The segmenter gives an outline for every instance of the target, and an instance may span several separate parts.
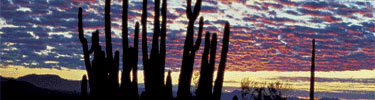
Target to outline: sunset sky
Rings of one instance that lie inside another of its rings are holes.
[[[208,31],[217,33],[219,38],[217,53],[220,53],[224,26],[227,21],[231,24],[231,35],[224,86],[231,87],[239,87],[241,79],[249,78],[255,81],[282,81],[290,84],[297,90],[305,91],[309,89],[310,66],[312,43],[312,39],[316,38],[316,74],[317,80],[316,91],[343,94],[357,94],[357,99],[365,95],[375,95],[375,0],[296,0],[203,0],[200,16],[204,17],[204,32]],[[100,33],[101,46],[105,47],[104,30],[104,0],[1,0],[0,7],[0,76],[17,77],[33,73],[40,74],[56,74],[66,79],[79,80],[84,72],[83,54],[81,44],[78,38],[78,8],[83,7],[83,24],[86,37],[91,43],[91,33],[98,29]],[[183,43],[185,38],[188,21],[185,12],[186,0],[168,0],[167,43],[167,51],[166,66],[168,70],[174,71],[173,78],[173,84],[177,84],[178,75],[181,64]],[[111,13],[113,50],[122,51],[121,42],[122,0],[112,0]],[[132,43],[134,35],[134,24],[141,19],[142,0],[129,0],[129,42]],[[148,41],[150,45],[153,27],[154,1],[148,0]],[[203,51],[203,42],[196,56],[195,71],[200,69],[200,57]],[[142,56],[139,52],[139,65],[142,70]],[[326,95],[331,97],[344,98],[346,96],[338,96]],[[218,66],[220,54],[216,55]],[[198,20],[195,26],[198,31]]]

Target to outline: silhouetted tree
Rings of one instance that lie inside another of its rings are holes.
[[[315,75],[315,39],[313,39],[312,42],[312,50],[311,65],[311,71],[310,86],[310,100],[314,100],[314,85],[315,79],[314,81]]]

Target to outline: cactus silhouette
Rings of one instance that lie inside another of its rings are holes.
[[[82,16],[82,8],[79,8],[78,18],[78,22],[79,38],[82,44],[83,48],[84,55],[85,65],[89,80],[90,92],[90,94],[91,98],[96,99],[102,99],[107,98],[112,99],[117,98],[119,89],[118,75],[119,67],[119,52],[117,51],[116,50],[115,55],[113,58],[112,49],[111,37],[110,6],[110,0],[106,0],[105,3],[105,30],[106,48],[106,52],[102,51],[99,42],[99,31],[96,31],[92,33],[92,45],[90,51],[88,48],[87,40],[88,39],[84,38],[83,32],[84,33],[83,27]],[[90,61],[90,54],[93,53],[93,59],[91,63]]]
[[[135,25],[134,42],[133,47],[130,47],[128,41],[128,0],[124,0],[123,2],[122,23],[122,36],[123,56],[123,68],[121,82],[122,80],[121,87],[122,94],[124,97],[128,97],[128,98],[133,100],[137,100],[139,99],[138,90],[138,81],[137,77],[138,61],[138,49],[139,29],[139,25],[138,21]],[[130,72],[132,72],[133,81],[130,77]]]
[[[215,81],[214,91],[213,92],[214,100],[220,100],[221,96],[223,83],[224,77],[224,73],[226,65],[226,61],[228,50],[229,45],[230,31],[230,24],[227,22],[224,29],[224,34],[222,48],[220,61],[218,70],[217,75],[217,77]]]
[[[313,39],[312,42],[312,55],[311,59],[312,57],[311,62],[311,71],[310,86],[310,100],[314,100],[314,89],[315,75],[315,39]]]
[[[212,98],[212,90],[213,76],[215,60],[216,50],[217,38],[216,34],[213,34],[211,42],[210,39],[210,34],[211,33],[207,32],[205,38],[204,53],[203,51],[201,66],[200,76],[197,90],[196,91],[196,99],[199,100],[209,99]],[[210,54],[210,58],[208,61],[208,57]]]
[[[194,45],[194,23],[197,18],[199,15],[202,0],[197,0],[195,6],[194,5],[194,10],[192,13],[191,0],[187,0],[187,5],[186,14],[189,21],[188,24],[186,36],[184,44],[183,52],[183,56],[180,73],[179,80],[178,88],[177,97],[178,100],[182,100],[191,99],[190,92],[190,86],[192,74],[194,63],[195,54],[196,52],[199,48],[201,42],[201,38],[203,29],[203,17],[201,17],[199,24],[198,37]]]
[[[172,86],[171,71],[168,71],[168,73],[166,83],[165,90],[166,96],[165,100],[173,100],[173,95]]]
[[[149,100],[154,99],[173,100],[172,89],[171,71],[168,72],[166,83],[164,80],[166,51],[167,13],[167,0],[162,0],[161,9],[160,8],[160,0],[155,0],[154,17],[154,26],[151,52],[148,56],[147,35],[147,0],[143,0],[142,14],[141,18],[142,32],[142,56],[144,71],[145,90],[139,97],[138,92],[138,81],[137,77],[138,65],[138,51],[139,29],[139,23],[135,23],[134,42],[133,47],[129,45],[128,38],[128,0],[123,1],[122,43],[123,49],[123,54],[122,58],[123,66],[121,82],[122,80],[121,86],[119,86],[118,74],[119,68],[119,51],[115,51],[114,55],[112,54],[111,25],[110,7],[111,1],[107,0],[105,2],[105,39],[106,49],[105,51],[101,50],[101,46],[99,43],[99,32],[98,30],[92,33],[92,44],[89,50],[87,39],[84,36],[82,12],[83,12],[82,8],[79,8],[78,17],[78,24],[79,38],[83,48],[84,60],[88,78],[90,93],[87,93],[87,78],[85,74],[82,79],[82,96],[89,96],[89,99],[114,99],[120,97],[132,100]],[[225,66],[226,56],[228,51],[229,35],[229,23],[227,23],[224,30],[224,34],[222,52],[218,73],[215,83],[214,90],[212,87],[216,51],[217,39],[216,33],[212,35],[212,40],[210,40],[210,33],[206,33],[205,49],[202,60],[202,70],[200,78],[199,87],[197,91],[197,98],[220,98]],[[194,23],[199,15],[202,0],[197,0],[193,13],[191,6],[191,0],[187,0],[187,16],[189,21],[187,29],[187,35],[184,44],[184,50],[179,79],[177,99],[190,100],[194,98],[190,95],[190,85],[195,56],[195,53],[199,48],[201,41],[203,26],[203,17],[200,18],[199,24],[198,37],[194,45]],[[160,15],[160,11],[162,16],[161,27],[159,22]],[[91,53],[93,58],[90,62],[90,57]],[[212,89],[215,91],[212,94]]]
[[[238,100],[238,97],[235,95],[232,100]]]
[[[210,34],[208,31],[206,34],[204,51],[202,56],[201,71],[198,88],[196,92],[196,99],[199,100],[204,100],[209,99],[220,100],[222,84],[224,75],[224,71],[225,67],[226,57],[228,50],[229,40],[230,28],[229,23],[226,23],[224,30],[224,34],[223,41],[221,57],[219,67],[215,84],[214,92],[212,93],[213,74],[215,67],[216,48],[217,44],[217,35],[214,33],[210,42]],[[210,57],[209,61],[208,59],[208,54]]]
[[[163,0],[162,5],[162,26],[160,30],[160,20],[159,22],[160,14],[160,0],[155,0],[155,9],[154,14],[155,12],[154,21],[154,32],[152,42],[152,46],[150,56],[148,55],[147,42],[147,31],[146,29],[147,25],[146,20],[147,22],[147,0],[144,0],[143,4],[142,19],[142,46],[143,64],[144,68],[145,84],[146,91],[144,95],[146,95],[147,99],[164,99],[166,96],[166,94],[159,91],[164,91],[165,87],[164,82],[165,65],[166,49],[166,20],[167,4],[166,0]],[[159,36],[160,38],[160,45],[159,42]]]
[[[86,75],[83,75],[81,83],[81,95],[82,99],[85,99],[83,100],[87,99],[88,94],[87,91],[87,79]]]

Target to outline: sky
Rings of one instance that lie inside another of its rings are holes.
[[[217,33],[219,38],[216,60],[218,65],[220,55],[224,24],[228,21],[231,25],[231,36],[226,71],[234,74],[225,74],[229,77],[237,77],[238,73],[248,72],[260,74],[248,74],[240,76],[259,77],[263,74],[275,73],[277,75],[268,78],[258,79],[258,81],[275,79],[285,81],[307,82],[308,75],[302,74],[310,70],[310,64],[312,44],[312,39],[316,38],[316,70],[324,74],[316,74],[323,85],[342,82],[349,86],[355,84],[360,84],[353,90],[368,93],[375,93],[375,78],[373,74],[375,69],[375,2],[371,0],[281,0],[203,0],[200,14],[204,19],[204,31]],[[105,47],[104,38],[104,0],[0,0],[0,66],[3,72],[16,68],[25,69],[34,69],[35,73],[40,73],[37,69],[84,70],[83,54],[81,44],[78,38],[78,8],[83,7],[83,23],[86,37],[90,43],[91,33],[98,29],[100,33],[100,40],[103,47]],[[186,1],[178,0],[168,0],[167,43],[167,52],[166,65],[167,69],[178,72],[181,65],[183,43],[185,38],[188,20],[185,13]],[[111,13],[113,50],[122,50],[121,44],[122,0],[112,0]],[[131,44],[134,36],[134,23],[140,20],[142,5],[142,0],[129,0],[129,40]],[[151,40],[153,25],[153,0],[148,0],[148,44],[151,44]],[[199,70],[200,58],[203,51],[203,42],[196,56],[195,70]],[[350,87],[341,87],[343,92],[351,90]],[[139,64],[142,70],[141,52],[139,53]],[[14,70],[12,76],[23,75]],[[194,31],[198,31],[198,20],[196,22]],[[306,85],[297,89],[308,90]],[[241,78],[232,79],[238,83]],[[279,73],[289,73],[286,77]],[[348,72],[349,75],[341,74],[334,74]],[[336,90],[326,90],[331,93]]]

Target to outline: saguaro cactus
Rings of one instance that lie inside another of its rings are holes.
[[[132,62],[131,65],[133,70],[132,71],[133,78],[132,83],[132,94],[134,97],[134,99],[132,100],[136,100],[139,99],[138,88],[138,75],[137,77],[138,73],[137,75],[138,67],[138,46],[139,30],[139,23],[137,22],[135,26],[135,30],[134,45],[134,49],[131,50],[131,54],[130,56],[133,60],[129,61]]]
[[[101,50],[101,46],[99,44],[99,31],[94,32],[92,38],[92,46],[90,50],[88,48],[87,41],[86,37],[85,39],[83,33],[82,12],[82,8],[79,8],[78,18],[79,18],[78,24],[79,38],[82,44],[83,48],[85,64],[88,75],[90,87],[90,95],[94,97],[99,99],[104,98],[116,98],[119,85],[118,84],[118,73],[119,67],[118,69],[119,61],[119,52],[117,51],[115,52],[115,56],[113,59],[112,49],[110,25],[110,13],[109,15],[110,9],[110,0],[106,0],[105,9],[105,29],[106,43],[106,47],[107,57],[105,56],[105,52]],[[90,64],[90,54],[94,52],[94,58],[92,62]]]
[[[81,93],[82,99],[86,99],[88,95],[87,90],[87,80],[86,75],[83,75],[81,83]]]
[[[312,55],[311,59],[312,57],[311,62],[311,71],[310,86],[310,100],[314,100],[314,89],[315,75],[315,39],[313,39],[312,42]]]
[[[85,64],[89,81],[90,93],[89,95],[94,99],[114,99],[118,97],[120,93],[130,99],[135,100],[139,99],[137,81],[138,49],[139,27],[139,22],[136,23],[135,28],[134,47],[129,46],[128,41],[128,19],[128,0],[124,0],[123,5],[122,40],[123,52],[123,64],[122,83],[120,88],[119,85],[118,75],[119,67],[119,52],[115,51],[114,58],[112,52],[111,27],[110,6],[111,0],[105,0],[105,37],[106,51],[102,51],[99,42],[99,31],[92,32],[92,47],[89,49],[86,38],[83,36],[82,8],[79,8],[78,19],[78,24],[79,38],[82,44]],[[143,0],[142,16],[141,20],[142,28],[142,56],[143,61],[146,91],[142,95],[143,99],[165,99],[169,100],[173,99],[172,92],[171,73],[169,70],[166,82],[164,84],[164,79],[166,51],[167,2],[166,0],[162,0],[162,6],[160,10],[160,0],[155,0],[154,33],[153,32],[152,46],[150,56],[148,55],[147,40],[147,0]],[[210,40],[210,33],[206,33],[206,42],[202,62],[202,70],[199,89],[197,90],[198,97],[220,99],[222,85],[229,39],[229,23],[227,23],[224,30],[224,34],[222,52],[218,73],[214,88],[214,92],[212,94],[213,70],[214,72],[217,38],[216,34],[212,35],[212,40]],[[189,22],[187,28],[187,33],[184,44],[183,59],[182,58],[181,73],[179,79],[177,99],[189,100],[193,98],[190,95],[190,85],[194,63],[195,52],[198,50],[201,42],[203,27],[203,17],[200,18],[199,24],[198,37],[194,44],[194,21],[198,18],[202,1],[203,0],[197,0],[194,10],[192,12],[191,0],[187,0],[187,9],[186,11]],[[84,82],[88,80],[83,75],[82,84],[82,95],[88,95],[85,83]],[[160,13],[162,17],[161,26],[159,21]],[[93,60],[90,62],[90,56],[93,52]],[[130,77],[130,72],[132,72],[133,81]],[[208,60],[208,56],[210,56],[210,60]]]
[[[218,70],[217,75],[217,77],[215,81],[214,92],[213,91],[214,100],[220,100],[222,91],[222,87],[224,78],[224,73],[226,64],[226,60],[228,51],[229,44],[230,32],[230,24],[227,22],[224,29],[224,34],[222,48],[220,61]]]
[[[221,57],[218,71],[213,93],[212,92],[213,72],[215,68],[216,47],[217,45],[217,35],[214,33],[210,42],[210,33],[208,32],[206,33],[205,42],[205,46],[204,51],[202,56],[201,71],[201,76],[200,76],[198,88],[196,92],[196,99],[199,100],[204,100],[209,99],[220,100],[221,96],[221,90],[223,82],[224,73],[225,69],[226,57],[228,50],[229,44],[229,40],[230,28],[229,23],[226,23],[226,25],[224,29],[224,33],[222,49]],[[210,57],[209,61],[208,59],[208,54]]]
[[[238,97],[236,95],[231,99],[234,100],[238,100]]]
[[[123,10],[122,15],[123,13],[122,20],[122,33],[123,57],[123,68],[122,79],[121,77],[122,82],[121,87],[122,95],[129,98],[130,99],[135,100],[139,99],[138,90],[138,81],[137,77],[138,61],[138,47],[139,29],[139,25],[138,21],[135,25],[135,30],[134,43],[133,47],[129,47],[128,40],[128,0],[124,0],[123,3]],[[130,77],[130,72],[132,71],[132,75],[133,79],[132,81]]]
[[[186,14],[189,21],[188,23],[187,32],[184,44],[183,57],[182,62],[179,79],[178,90],[177,95],[177,99],[182,100],[191,98],[190,95],[190,86],[192,74],[194,63],[195,54],[196,52],[199,48],[201,41],[202,32],[203,28],[203,17],[201,17],[201,19],[199,23],[198,37],[195,44],[194,43],[194,23],[197,18],[199,15],[202,0],[197,0],[195,6],[194,5],[194,10],[192,13],[191,0],[187,0],[187,7]]]
[[[212,98],[212,90],[213,76],[214,68],[216,53],[217,38],[216,34],[213,34],[211,42],[210,39],[210,34],[211,33],[207,32],[205,38],[205,42],[204,51],[202,57],[201,68],[199,82],[198,87],[196,93],[196,99],[199,100],[203,100]],[[210,54],[210,60],[208,57]]]
[[[146,30],[147,12],[147,0],[144,0],[143,4],[142,21],[142,49],[143,61],[144,69],[146,93],[145,95],[151,99],[163,99],[165,96],[165,94],[159,91],[164,91],[164,77],[166,46],[165,42],[166,36],[166,20],[167,4],[166,0],[163,0],[162,9],[162,26],[160,30],[160,22],[159,20],[160,14],[159,15],[160,9],[160,0],[155,0],[155,9],[154,14],[155,12],[154,21],[154,32],[152,42],[152,46],[151,50],[150,57],[148,56],[147,45],[147,34]],[[161,40],[159,45],[159,36]]]
[[[168,73],[166,83],[165,90],[166,96],[165,100],[173,100],[173,96],[172,83],[171,75],[171,71],[168,71]]]

